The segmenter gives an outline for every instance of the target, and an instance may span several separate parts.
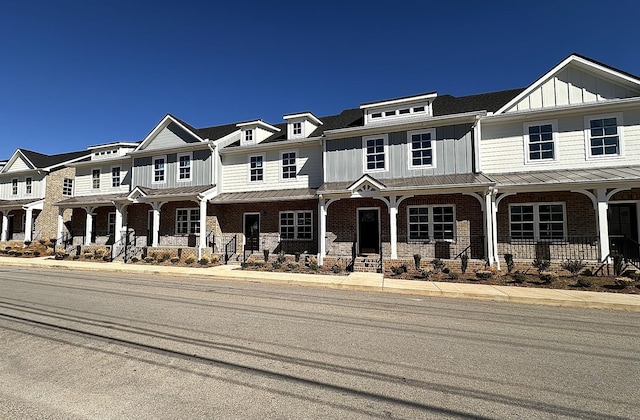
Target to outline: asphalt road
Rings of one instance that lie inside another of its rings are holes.
[[[237,282],[98,274],[73,271],[46,271],[0,267],[0,418],[21,419],[127,418],[320,419],[389,418],[637,418],[640,411],[640,314],[608,311],[431,298]]]

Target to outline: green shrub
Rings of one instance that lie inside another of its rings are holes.
[[[185,263],[191,265],[189,264],[193,264],[196,260],[197,259],[193,256],[190,256],[185,259]]]
[[[210,261],[209,260],[208,258],[204,257],[202,257],[198,262],[199,265],[208,265]]]
[[[468,265],[469,256],[465,253],[461,255],[461,270],[463,274],[465,274],[467,269]]]
[[[539,273],[539,278],[546,284],[551,284],[558,279],[558,274],[553,272],[543,271]]]
[[[281,264],[284,264],[286,260],[286,256],[284,252],[285,251],[280,251],[278,254],[277,258],[277,262]]]
[[[630,272],[629,276],[631,279],[637,282],[638,281],[640,281],[640,272],[636,272],[638,271],[631,273]]]
[[[576,282],[576,285],[579,287],[587,288],[592,286],[593,284],[594,283],[590,280],[585,278],[578,278]]]
[[[431,263],[433,267],[435,272],[439,272],[444,270],[443,269],[447,266],[446,265],[441,259],[437,258],[431,261]]]
[[[451,272],[451,273],[448,274],[448,279],[453,280],[457,280],[459,279],[459,275],[456,273]]]
[[[592,271],[591,270],[587,268],[588,269],[585,269],[582,273],[583,277],[584,276],[590,277],[594,275]]]
[[[624,288],[632,286],[634,281],[629,278],[620,277],[615,279],[615,284],[617,287]]]
[[[144,257],[144,262],[149,263],[153,263],[155,260],[155,258],[151,257],[146,257],[145,259]]]
[[[489,270],[479,270],[475,272],[477,278],[481,280],[485,280],[489,279],[493,276],[493,272]]]
[[[517,271],[513,274],[513,281],[518,284],[521,284],[525,282],[526,280],[526,273],[525,273]]]
[[[282,265],[281,263],[277,261],[273,261],[272,264],[271,264],[274,270],[278,270],[281,269]]]
[[[561,264],[562,268],[570,272],[573,276],[577,276],[579,273],[586,265],[582,260],[573,259],[569,259]]]
[[[537,258],[533,260],[532,265],[537,269],[538,273],[541,273],[548,270],[551,264],[549,260]]]
[[[174,264],[178,263],[180,260],[180,258],[178,257],[172,257],[170,260],[171,263]]]
[[[312,256],[311,256],[308,261],[309,265],[309,268],[314,271],[317,271],[319,267],[318,268],[318,263],[316,257]]]
[[[415,254],[413,255],[414,261],[414,263],[416,271],[418,271],[420,270],[421,256],[420,254]]]
[[[395,275],[400,275],[407,272],[407,268],[406,264],[401,264],[401,265],[396,267],[394,266],[390,267],[391,272]]]

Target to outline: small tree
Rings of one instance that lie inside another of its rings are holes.
[[[415,267],[416,271],[419,271],[420,269],[421,255],[419,254],[415,254],[413,255]]]
[[[505,253],[504,256],[507,267],[508,273],[511,273],[513,270],[515,266],[515,264],[513,260],[513,254],[509,253]]]
[[[461,270],[463,274],[465,274],[468,266],[468,263],[469,257],[466,252],[465,253],[461,255]]]
[[[586,265],[582,260],[573,259],[569,259],[562,263],[562,268],[570,272],[574,277],[578,275],[579,273]]]

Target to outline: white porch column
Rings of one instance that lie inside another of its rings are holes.
[[[397,223],[398,205],[396,196],[390,196],[389,199],[390,235],[391,259],[397,259]],[[379,251],[382,253],[382,250]]]
[[[58,208],[57,225],[57,232],[56,230],[57,239],[59,240],[62,238],[63,234],[64,224],[64,220],[63,216],[64,210],[63,208]]]
[[[597,190],[596,194],[597,200],[597,223],[599,232],[600,248],[600,261],[603,261],[609,255],[610,251],[608,224],[608,201],[606,189],[601,188]]]
[[[25,242],[28,241],[32,241],[33,225],[33,210],[30,206],[25,209],[26,210],[25,221],[25,236],[24,238]]]
[[[8,227],[9,219],[8,215],[9,211],[4,211],[2,214],[2,219],[1,230],[0,241],[5,242],[7,241],[8,237]]]
[[[206,246],[206,232],[207,224],[206,226],[207,206],[207,199],[201,199],[199,203],[200,211],[199,223],[200,229],[199,236],[198,259],[202,259],[202,251]]]
[[[498,271],[501,269],[500,262],[500,257],[498,254],[498,225],[497,220],[498,204],[496,201],[497,190],[494,189],[491,195],[491,222],[492,251],[494,256],[494,260],[496,263]]]
[[[486,251],[488,262],[491,266],[495,262],[494,237],[493,222],[495,217],[494,208],[495,201],[494,190],[490,188],[485,194],[485,201],[484,205],[485,221],[486,247]]]
[[[159,237],[160,215],[160,209],[164,203],[159,203],[157,202],[152,204],[153,212],[153,234],[152,247],[159,247]]]
[[[84,209],[86,213],[85,236],[84,245],[91,245],[92,232],[93,224],[93,215],[94,207],[86,207]]]
[[[326,218],[327,214],[326,207],[326,203],[324,198],[320,198],[319,201],[318,215],[319,219],[318,250],[319,248],[318,261],[318,265],[321,266],[323,265],[323,259],[326,254]]]
[[[122,239],[123,221],[123,213],[125,213],[127,205],[125,204],[115,204],[115,220],[114,239],[114,243],[118,243]]]

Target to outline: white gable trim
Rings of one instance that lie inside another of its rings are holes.
[[[386,189],[386,186],[371,176],[367,174],[365,174],[352,184],[346,188],[352,192],[355,192],[366,184],[370,184],[373,188],[379,191]]]
[[[7,173],[8,171],[15,162],[19,157],[31,168],[29,169],[35,170],[37,169],[33,163],[24,155],[20,149],[17,149],[13,154],[4,167],[0,171],[0,173]]]
[[[576,55],[571,55],[554,67],[533,83],[522,92],[494,113],[495,114],[502,114],[517,104],[550,79],[564,68],[572,63],[576,63],[580,65],[580,67],[592,69],[610,76],[610,77],[624,80],[627,83],[640,87],[640,80],[620,72],[604,66]]]
[[[174,123],[191,135],[200,142],[206,141],[200,137],[193,132],[178,121],[169,114],[168,113],[140,143],[132,153],[140,152],[144,150],[163,129],[167,127],[170,123]]]

